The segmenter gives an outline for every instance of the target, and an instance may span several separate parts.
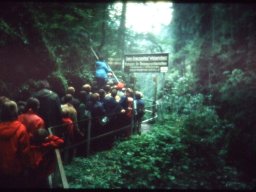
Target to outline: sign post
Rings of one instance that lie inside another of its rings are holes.
[[[168,70],[168,66],[169,54],[167,53],[158,53],[154,54],[126,54],[124,57],[125,66],[124,67],[124,72],[135,73],[166,73]],[[153,78],[154,84],[154,98],[152,110],[152,115],[154,118],[157,110],[156,105],[157,96],[157,92],[158,82],[156,74]]]
[[[123,60],[120,58],[116,58],[110,57],[112,58],[108,58],[107,62],[110,67],[114,70],[122,71],[120,70],[122,70]]]
[[[158,83],[157,76],[155,76],[153,77],[154,85],[154,98],[152,110],[152,118],[155,117],[157,109],[156,107],[157,93],[157,89]]]

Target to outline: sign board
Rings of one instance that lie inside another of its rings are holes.
[[[113,69],[117,70],[121,70],[122,68],[122,59],[120,58],[108,58],[107,62],[109,66]]]
[[[168,68],[168,62],[169,54],[167,53],[158,53],[156,54],[128,54],[124,56],[125,66],[125,71],[128,72],[167,72]]]

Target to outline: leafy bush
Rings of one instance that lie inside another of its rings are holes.
[[[175,132],[174,127],[166,127],[166,130],[164,130],[159,133],[156,129],[152,130],[152,133],[139,136],[133,136],[132,139],[118,143],[112,151],[99,153],[87,159],[76,158],[73,165],[66,167],[67,176],[69,180],[74,182],[70,187],[95,188],[157,188],[168,187],[168,180],[175,178],[170,176],[164,176],[166,165],[170,164],[171,165],[182,156],[179,151],[183,147],[179,143],[179,138],[175,136]],[[79,171],[75,171],[74,166],[78,163],[78,167],[83,169]],[[90,175],[90,177],[84,177],[80,180],[74,178],[81,178],[81,173],[82,171],[82,175]],[[168,134],[171,129],[174,135]],[[175,153],[175,156],[171,157],[171,153]],[[169,160],[173,157],[173,162]],[[162,136],[161,140],[157,138]]]
[[[190,99],[185,108],[187,108],[183,114],[172,113],[164,124],[155,124],[150,132],[140,135],[133,136],[128,140],[116,143],[116,146],[110,151],[99,153],[86,159],[80,158],[75,158],[73,164],[65,167],[68,179],[72,188],[111,188],[118,189],[122,188],[133,189],[141,189],[145,188],[150,189],[247,189],[251,187],[243,183],[238,180],[239,174],[236,169],[227,165],[224,160],[226,154],[225,141],[224,143],[226,130],[233,126],[220,120],[214,109],[203,105],[204,99],[203,95],[198,95]]]
[[[233,163],[243,170],[245,175],[248,177],[249,181],[255,177],[256,175],[253,170],[255,169],[256,151],[256,144],[255,140],[256,132],[254,128],[256,121],[255,117],[256,109],[255,107],[256,103],[255,86],[256,78],[256,74],[251,71],[244,71],[240,69],[233,69],[235,70],[225,72],[226,77],[226,81],[219,86],[219,97],[217,101],[219,105],[218,113],[224,118],[234,123],[234,129],[230,129],[229,133],[228,144],[229,161]]]

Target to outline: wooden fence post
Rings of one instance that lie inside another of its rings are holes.
[[[89,114],[89,120],[88,118],[89,123],[88,121],[87,134],[87,138],[86,151],[86,155],[89,156],[90,152],[90,144],[91,140],[90,142],[91,138],[91,114]]]
[[[154,97],[152,109],[152,118],[154,118],[156,113],[156,107],[157,93],[157,84],[158,84],[157,80],[157,76],[154,76],[153,79],[155,87],[153,88],[155,88],[154,91]],[[153,119],[154,121],[156,120],[154,119]]]
[[[136,108],[135,103],[135,91],[136,79],[134,75],[134,73],[131,79],[131,83],[133,84],[133,97],[132,106],[132,110],[131,125],[131,135],[132,135],[134,134],[136,130],[135,129],[135,106]]]

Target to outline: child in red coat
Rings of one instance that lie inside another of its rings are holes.
[[[33,184],[31,187],[49,187],[48,180],[48,176],[55,171],[56,161],[54,153],[54,149],[59,148],[63,145],[64,141],[64,140],[54,135],[50,135],[46,129],[42,128],[41,128],[36,131],[35,130],[34,136],[35,140],[31,143],[31,156],[33,164],[33,168],[30,175],[31,176],[31,180]]]
[[[64,139],[66,141],[65,143],[65,147],[68,147],[74,143],[75,139],[75,127],[71,118],[67,116],[68,115],[64,112],[66,111],[62,111],[62,116],[63,114],[62,121],[63,123]],[[70,148],[72,149],[64,150],[62,154],[63,161],[65,164],[69,164],[71,162],[75,155],[76,151],[74,148]]]
[[[45,123],[43,119],[37,114],[40,106],[40,104],[39,100],[33,97],[30,97],[27,101],[27,102],[25,106],[24,113],[23,113],[18,116],[18,120],[23,124],[24,124],[27,129],[30,139],[30,141],[33,140],[33,134],[37,129],[46,127],[45,126]]]

